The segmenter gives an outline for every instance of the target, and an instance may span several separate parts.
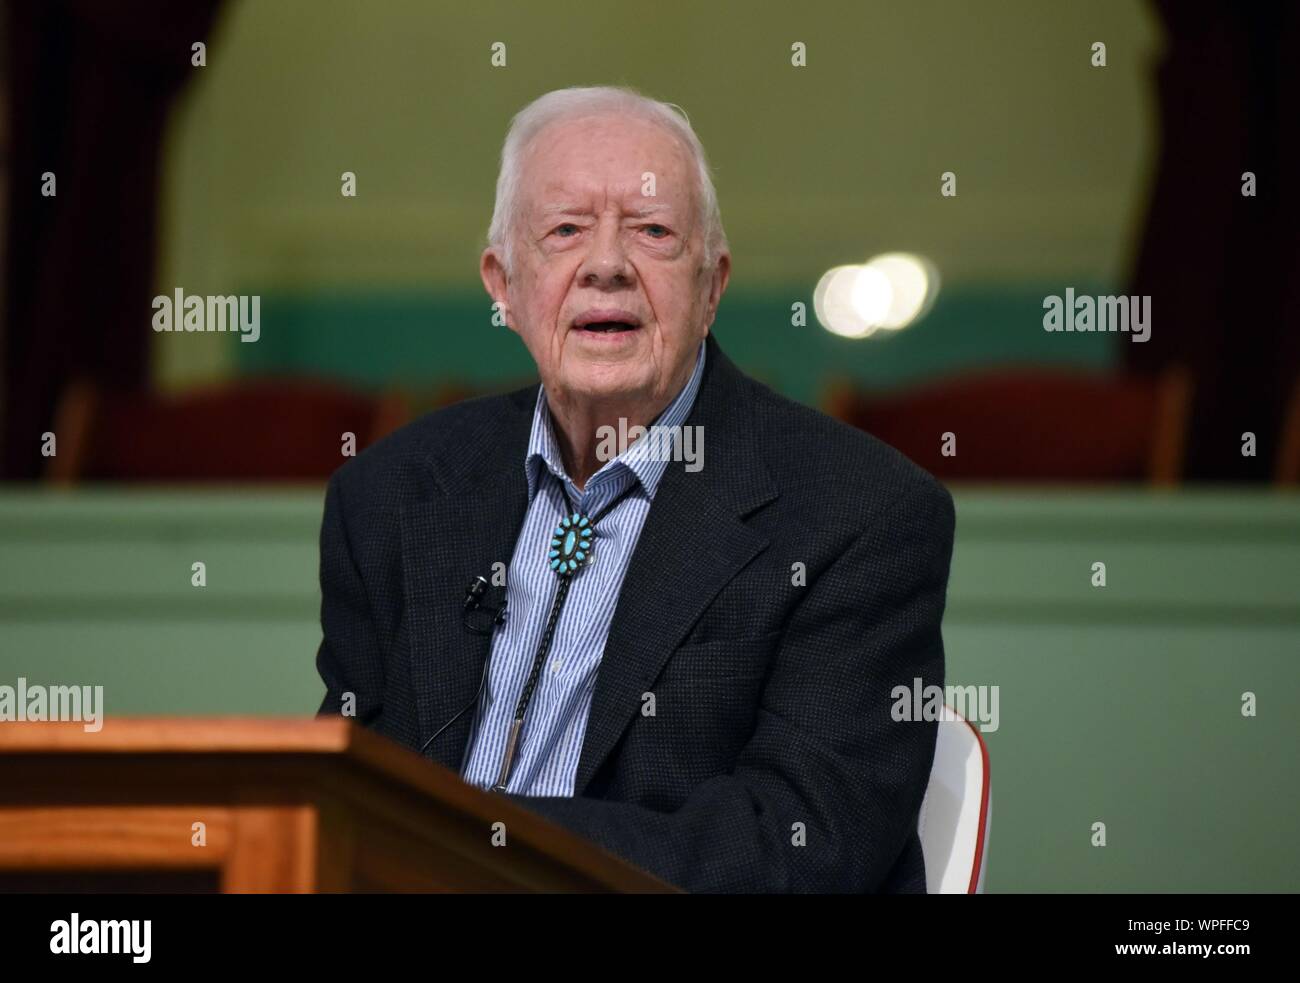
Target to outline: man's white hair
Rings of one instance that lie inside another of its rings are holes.
[[[520,215],[519,189],[522,182],[522,160],[531,141],[547,126],[558,121],[595,116],[615,116],[636,118],[659,124],[679,139],[692,156],[697,176],[697,205],[700,209],[704,239],[704,263],[711,267],[728,247],[709,164],[705,152],[684,111],[677,105],[651,99],[628,87],[596,86],[558,89],[540,96],[517,113],[512,120],[503,144],[494,209],[487,237],[488,245],[500,248],[507,271],[513,270],[513,233]]]

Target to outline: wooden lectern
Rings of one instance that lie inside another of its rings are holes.
[[[0,724],[0,891],[111,891],[333,892],[350,891],[667,892],[675,888],[498,795],[465,785],[455,773],[345,719],[163,718],[108,719],[99,732],[86,732],[82,723],[11,722]]]

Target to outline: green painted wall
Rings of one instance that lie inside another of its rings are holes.
[[[999,729],[987,734],[994,789],[989,891],[1291,891],[1300,883],[1300,770],[1291,712],[1300,684],[1300,498],[1256,492],[999,491],[967,488],[956,490],[958,525],[945,630],[949,684],[999,686]],[[321,490],[261,492],[232,488],[183,491],[0,492],[0,683],[101,684],[109,714],[311,714],[323,693],[312,663],[318,638],[317,540]],[[1091,823],[1106,822],[1109,844],[1102,850],[1089,845]],[[1239,703],[1245,690],[1257,693],[1259,716],[1243,719]],[[190,563],[207,563],[208,587],[190,587]],[[1108,587],[1091,587],[1091,563],[1107,563]]]

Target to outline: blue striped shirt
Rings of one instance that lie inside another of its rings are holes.
[[[487,686],[476,713],[460,774],[467,782],[486,789],[496,783],[518,700],[536,655],[559,581],[547,557],[553,530],[567,512],[561,482],[575,508],[584,515],[594,516],[631,484],[640,485],[598,522],[591,561],[574,576],[547,658],[528,707],[506,791],[536,796],[571,796],[598,671],[622,583],[668,459],[647,435],[601,466],[580,493],[566,473],[551,424],[544,387],[540,387],[525,463],[530,503],[507,573],[507,622],[494,633]],[[661,427],[681,427],[693,405],[704,369],[705,345],[701,342],[693,373],[682,390],[654,423]]]

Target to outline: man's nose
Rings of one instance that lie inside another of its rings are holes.
[[[580,271],[580,280],[586,286],[622,286],[631,282],[632,275],[618,221],[599,223],[590,248],[583,261]]]

